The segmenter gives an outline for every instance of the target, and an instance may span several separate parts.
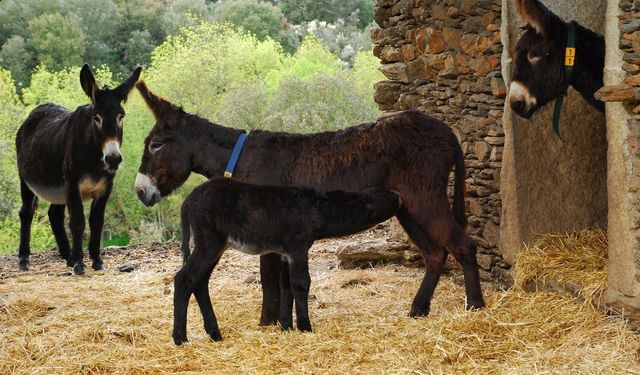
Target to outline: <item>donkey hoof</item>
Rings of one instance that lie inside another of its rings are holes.
[[[79,262],[80,263],[76,263],[73,267],[73,270],[75,275],[84,275],[86,272],[86,267],[83,263]]]
[[[481,309],[485,307],[485,305],[484,301],[475,301],[467,304],[466,309],[469,310],[476,310]]]
[[[92,265],[93,270],[97,271],[104,270],[105,268],[102,260],[100,259],[96,259],[98,260],[93,260]]]
[[[209,334],[211,340],[215,342],[221,341],[223,339],[221,333],[219,332],[214,332]]]
[[[28,258],[20,258],[19,261],[19,269],[22,271],[28,271],[30,268],[30,262]]]
[[[312,328],[310,323],[308,324],[298,324],[298,330],[304,332],[312,332]]]
[[[69,252],[60,251],[59,254],[59,255],[62,259],[69,260],[70,256]]]
[[[178,335],[174,334],[173,336],[173,340],[175,345],[179,346],[187,342],[188,342],[188,340],[186,334],[182,334]]]
[[[66,259],[66,263],[68,267],[74,267],[74,261],[70,258],[72,257],[67,257],[69,258],[64,258]]]
[[[409,314],[410,317],[415,318],[425,317],[429,315],[429,310],[413,309],[412,309]]]

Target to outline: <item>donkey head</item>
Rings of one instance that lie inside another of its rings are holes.
[[[114,175],[118,168],[122,160],[120,149],[122,143],[123,129],[123,119],[125,112],[121,105],[122,102],[126,102],[129,93],[139,78],[141,71],[141,67],[136,68],[130,77],[123,82],[115,89],[111,89],[106,86],[100,89],[89,66],[86,63],[82,68],[80,74],[80,81],[83,89],[86,94],[91,100],[90,114],[96,141],[100,145],[103,155],[102,159],[105,171],[109,174]]]
[[[509,102],[511,107],[516,113],[525,118],[530,118],[536,110],[565,92],[568,85],[563,74],[565,49],[567,34],[565,23],[548,9],[539,0],[515,0],[518,12],[523,18],[526,23],[523,29],[524,33],[517,42],[514,53],[514,70],[510,87]]]
[[[152,206],[185,182],[192,170],[192,153],[184,151],[194,148],[183,134],[187,129],[186,123],[188,115],[180,108],[150,92],[144,82],[140,81],[136,86],[156,119],[156,123],[145,140],[145,146],[135,185],[136,192],[140,200],[147,206]]]

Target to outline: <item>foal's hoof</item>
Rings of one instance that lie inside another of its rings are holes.
[[[78,262],[73,266],[73,270],[75,275],[84,275],[86,272],[86,267],[82,262]]]
[[[30,262],[28,258],[22,258],[22,256],[19,260],[19,269],[22,271],[28,271],[30,268]]]
[[[182,335],[175,335],[174,333],[173,338],[173,340],[175,345],[179,346],[187,342],[188,342],[188,340],[186,334]]]
[[[298,330],[304,332],[312,332],[312,328],[310,323],[308,324],[298,324]]]
[[[97,271],[104,270],[105,268],[102,260],[101,259],[97,259],[92,261],[92,266],[93,270]]]
[[[221,341],[223,339],[221,333],[219,332],[212,332],[214,333],[209,333],[210,339],[215,342]]]
[[[467,310],[476,310],[481,309],[485,307],[485,305],[484,301],[480,300],[482,301],[476,301],[468,303],[466,307]]]
[[[428,309],[424,310],[420,309],[411,309],[410,313],[409,314],[410,317],[415,318],[425,317],[429,315],[429,311]]]

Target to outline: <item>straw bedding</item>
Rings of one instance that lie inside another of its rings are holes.
[[[411,300],[421,281],[422,270],[396,266],[359,270],[339,270],[333,251],[335,243],[327,242],[316,245],[311,258],[312,282],[310,312],[315,333],[280,332],[278,327],[258,327],[261,295],[257,280],[258,258],[228,251],[215,271],[210,284],[212,298],[224,339],[218,343],[209,342],[202,328],[202,321],[194,299],[190,306],[188,332],[191,343],[176,348],[171,342],[173,275],[180,262],[177,244],[106,251],[105,262],[112,269],[84,277],[70,276],[66,267],[50,253],[34,255],[32,272],[24,273],[15,272],[15,258],[0,258],[0,373],[32,374],[67,373],[305,373],[418,373],[640,373],[638,362],[640,339],[618,319],[605,316],[589,304],[577,303],[571,296],[552,293],[492,290],[491,285],[484,285],[488,309],[468,312],[464,310],[464,289],[446,276],[440,281],[429,318],[415,319],[407,317]],[[119,273],[116,267],[129,262],[137,267],[132,273]]]

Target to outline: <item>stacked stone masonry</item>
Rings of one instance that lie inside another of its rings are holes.
[[[502,45],[500,40],[501,0],[377,0],[375,19],[380,28],[372,31],[374,54],[383,62],[379,70],[389,79],[376,85],[375,99],[382,111],[391,112],[409,109],[417,109],[440,119],[450,126],[460,141],[466,156],[467,178],[467,199],[469,211],[469,232],[478,244],[478,258],[483,279],[508,279],[508,264],[503,261],[498,250],[501,204],[499,191],[504,139],[502,119],[506,88],[500,72]]]

